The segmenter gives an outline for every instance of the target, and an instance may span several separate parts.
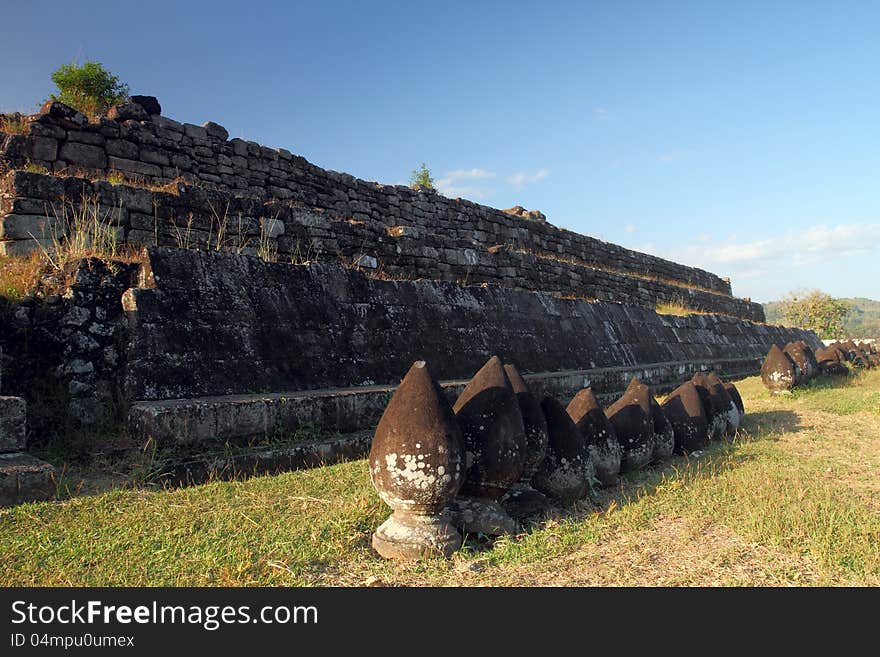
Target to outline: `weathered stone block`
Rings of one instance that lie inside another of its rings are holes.
[[[147,114],[153,117],[157,116],[161,114],[161,106],[157,98],[153,96],[143,95],[133,95],[129,97],[130,102],[140,105],[145,110]]]
[[[153,213],[153,197],[150,191],[145,189],[128,186],[120,186],[116,188],[117,196],[121,205],[131,213],[139,212],[142,213]]]
[[[0,506],[11,506],[27,502],[47,500],[53,498],[55,494],[55,470],[53,466],[28,454],[16,452],[5,454],[0,454]]]
[[[109,159],[109,168],[121,171],[145,176],[158,177],[162,176],[162,169],[156,165],[128,159],[110,156]]]
[[[217,139],[224,141],[228,139],[229,135],[227,130],[222,126],[216,123],[210,121],[203,124],[204,127],[208,135]]]
[[[91,145],[102,146],[105,142],[104,136],[98,132],[94,132],[82,130],[72,130],[67,133],[67,137],[68,141],[82,143]]]
[[[5,256],[23,256],[42,249],[50,250],[53,246],[52,241],[43,239],[36,240],[32,239],[20,240],[0,241],[0,255]]]
[[[161,151],[148,148],[142,148],[140,151],[140,155],[139,159],[144,162],[161,166],[168,166],[170,162],[168,155]]]
[[[72,164],[92,169],[103,169],[107,167],[107,157],[103,148],[98,146],[88,144],[73,142],[67,142],[60,149],[60,158]]]
[[[120,122],[129,120],[140,121],[148,120],[149,116],[145,109],[137,103],[128,102],[111,108],[110,109],[107,116],[111,119]]]
[[[58,151],[58,143],[56,139],[50,137],[30,136],[27,141],[29,155],[33,160],[52,161],[56,159]]]
[[[60,238],[58,220],[54,217],[49,217],[45,215],[33,215],[9,214],[4,217],[0,217],[0,239],[44,239],[51,240],[54,236]]]
[[[19,397],[0,396],[0,453],[20,451],[25,449],[26,433],[26,403],[24,399]]]
[[[208,133],[205,127],[194,125],[195,124],[184,123],[183,126],[185,135],[191,138],[201,140],[207,140],[208,136]]]
[[[130,159],[136,159],[139,154],[139,149],[137,145],[130,141],[119,139],[112,139],[107,141],[106,146],[106,153],[112,156]]]

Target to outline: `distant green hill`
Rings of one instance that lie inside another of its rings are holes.
[[[850,311],[844,323],[847,337],[880,337],[880,301],[864,298],[848,298],[843,300],[850,304]],[[786,324],[782,310],[782,302],[776,301],[763,304],[768,324]]]

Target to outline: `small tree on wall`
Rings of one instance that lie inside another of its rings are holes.
[[[412,172],[410,182],[412,187],[422,187],[433,190],[434,188],[434,181],[425,163],[423,162],[420,167]]]
[[[56,100],[72,107],[92,118],[106,114],[110,107],[120,104],[128,98],[129,87],[98,62],[86,61],[81,67],[75,63],[61,65],[51,76],[52,81],[57,85],[59,92],[50,96],[51,100]]]
[[[845,337],[844,332],[843,322],[849,311],[849,307],[846,302],[835,298],[817,289],[812,290],[790,292],[783,301],[783,312],[787,322],[791,325],[814,330],[821,339],[832,339]]]

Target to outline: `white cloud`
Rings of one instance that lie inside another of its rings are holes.
[[[538,182],[548,177],[549,171],[542,169],[533,174],[522,171],[515,173],[507,177],[507,182],[517,189],[521,189],[525,185]]]
[[[746,267],[753,272],[756,267],[765,268],[770,264],[773,268],[806,265],[868,252],[880,248],[880,223],[842,224],[831,227],[821,224],[798,230],[792,230],[777,236],[740,243],[734,239],[713,245],[704,241],[669,251],[669,257],[678,261],[707,268],[711,271],[721,265],[727,265],[735,268]]]
[[[609,118],[609,113],[607,109],[602,107],[597,107],[593,109],[593,114],[595,118],[602,120]]]
[[[631,234],[636,232],[637,228],[635,224],[629,223],[624,226],[624,228],[625,232]]]
[[[495,178],[496,173],[483,169],[474,168],[470,169],[459,169],[448,172],[434,183],[439,192],[445,196],[452,198],[460,197],[483,198],[490,192],[484,186],[469,184],[475,181],[482,181]]]

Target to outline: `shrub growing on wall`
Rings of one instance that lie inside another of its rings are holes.
[[[429,189],[434,189],[434,181],[429,170],[423,161],[420,167],[412,172],[410,181],[412,187],[423,187]]]
[[[51,100],[56,100],[72,107],[92,118],[105,114],[112,106],[120,104],[128,98],[129,87],[98,62],[87,61],[81,66],[75,63],[62,65],[50,77],[57,86],[60,93],[51,95]]]

